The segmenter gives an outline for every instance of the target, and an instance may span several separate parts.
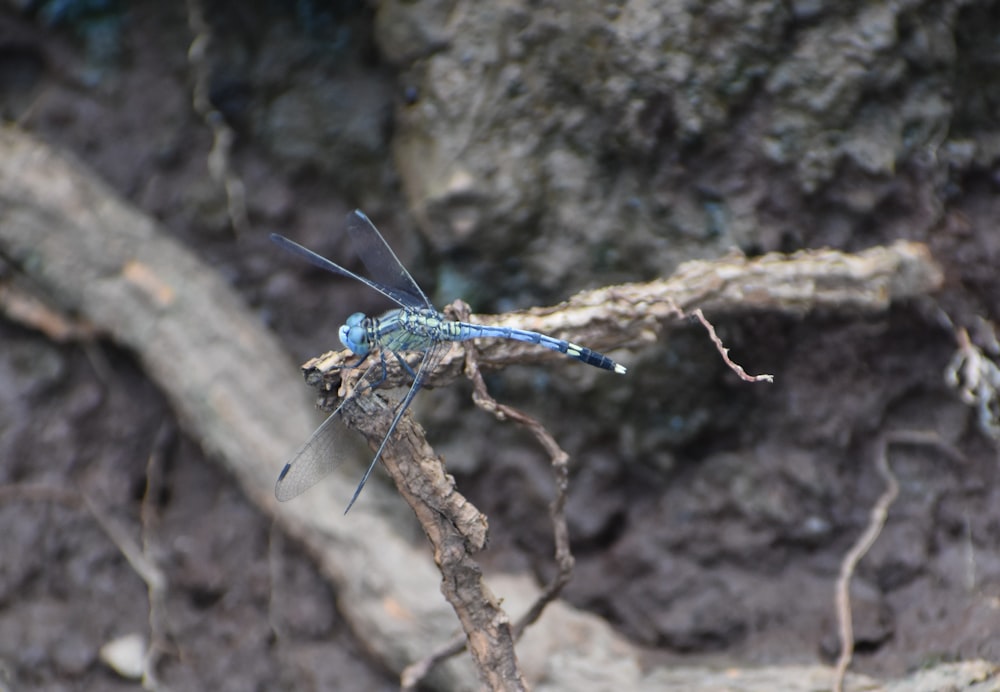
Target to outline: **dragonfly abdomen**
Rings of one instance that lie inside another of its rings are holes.
[[[494,327],[456,322],[458,334],[452,340],[468,340],[476,338],[503,338],[536,344],[557,352],[563,353],[569,357],[595,367],[622,374],[626,374],[626,368],[604,355],[586,347],[570,342],[554,338],[540,333],[508,327]]]

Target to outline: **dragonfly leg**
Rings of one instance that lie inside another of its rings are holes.
[[[397,352],[393,351],[393,354],[401,366],[412,378],[416,379],[416,373],[412,368]]]
[[[388,369],[384,351],[379,355],[381,371],[379,376],[371,382],[364,385],[368,390],[373,391],[379,387],[388,377]],[[393,356],[395,357],[401,366],[412,378],[416,379],[416,373],[406,361],[396,352],[392,351]],[[350,367],[356,367],[364,361],[364,357],[360,362]]]
[[[381,369],[380,375],[373,381],[365,384],[365,386],[368,390],[373,391],[381,385],[387,378],[387,367],[384,353],[380,353],[379,357]]]
[[[371,353],[367,353],[358,360],[358,361],[352,364],[346,364],[333,366],[329,369],[334,370],[351,370],[355,369],[359,367],[366,362],[367,359]]]

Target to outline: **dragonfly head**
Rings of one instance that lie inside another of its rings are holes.
[[[364,356],[368,354],[371,348],[369,337],[369,333],[364,324],[366,317],[363,313],[358,312],[349,316],[344,324],[339,328],[339,337],[343,345],[353,353],[359,356]]]

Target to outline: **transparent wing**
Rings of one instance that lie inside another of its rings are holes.
[[[289,500],[299,495],[335,470],[350,456],[346,453],[350,447],[344,444],[345,438],[350,434],[349,429],[343,422],[340,412],[352,398],[368,387],[363,386],[376,371],[381,372],[381,363],[373,363],[359,380],[355,388],[315,431],[308,440],[292,457],[279,474],[275,487],[275,497],[282,502]]]
[[[377,291],[398,304],[405,307],[411,306],[411,298],[407,296],[354,273],[338,265],[316,253],[279,234],[273,233],[269,236],[273,242],[285,250],[301,257],[319,268],[351,278],[364,284]]]
[[[362,211],[356,210],[347,215],[346,223],[347,229],[358,254],[372,278],[382,292],[406,307],[429,308],[433,307],[427,297],[400,261],[371,221]]]

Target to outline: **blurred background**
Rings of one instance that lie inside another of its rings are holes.
[[[961,464],[928,446],[908,446],[893,463],[901,488],[886,528],[854,580],[856,671],[890,678],[938,661],[1000,658],[1000,499],[997,481],[997,345],[1000,182],[1000,3],[985,1],[505,2],[417,2],[12,0],[0,4],[0,111],[6,123],[75,158],[213,270],[284,345],[290,365],[339,346],[336,330],[349,313],[390,308],[373,292],[280,255],[266,239],[277,231],[350,268],[360,270],[342,226],[348,210],[363,208],[438,307],[462,297],[480,314],[554,304],[583,289],[665,277],[687,259],[829,247],[851,252],[905,238],[926,243],[947,274],[942,292],[877,314],[757,315],[716,324],[734,358],[751,372],[774,373],[775,385],[749,385],[727,370],[700,328],[678,328],[653,344],[608,354],[630,367],[622,378],[558,359],[490,374],[490,393],[539,417],[571,456],[569,520],[577,571],[563,598],[605,621],[652,660],[720,665],[830,662],[838,651],[832,590],[843,555],[861,532],[884,483],[872,465],[878,434],[901,429],[929,432],[961,452]],[[159,679],[173,689],[394,689],[399,673],[338,615],[336,592],[297,543],[274,529],[269,511],[210,459],[132,347],[78,330],[61,340],[18,315],[5,292],[0,351],[0,689],[133,689],[136,683],[99,661],[99,647],[129,633],[149,634],[148,585],[80,499],[82,492],[137,540],[153,531],[168,593]],[[486,569],[544,580],[553,571],[548,460],[528,435],[473,408],[467,383],[419,396],[414,411],[464,494],[491,520]],[[971,406],[944,377],[966,329],[987,381]],[[0,246],[0,282],[12,282],[24,268]],[[154,498],[148,494],[150,456],[161,468]]]

